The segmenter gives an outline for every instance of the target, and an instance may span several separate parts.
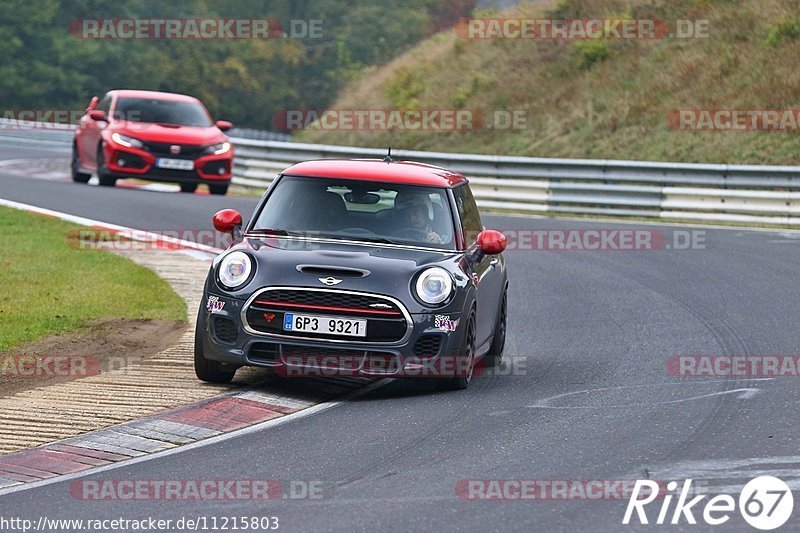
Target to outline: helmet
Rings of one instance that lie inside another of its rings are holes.
[[[432,204],[427,194],[410,192],[406,191],[400,191],[395,198],[395,209],[398,211],[405,211],[417,207],[422,207],[425,211],[428,220],[432,220]]]

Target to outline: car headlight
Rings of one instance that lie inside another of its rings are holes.
[[[208,146],[205,148],[204,153],[208,154],[219,155],[226,153],[231,150],[231,143],[227,142],[220,143]]]
[[[417,295],[422,302],[432,305],[436,305],[440,304],[449,298],[453,289],[453,283],[450,274],[444,269],[440,267],[432,267],[422,272],[419,276],[416,283],[416,291]]]
[[[221,260],[218,267],[218,278],[223,287],[229,290],[233,290],[243,285],[249,278],[252,271],[252,261],[248,255],[240,251],[235,251],[230,253]]]
[[[130,147],[139,148],[143,148],[143,142],[139,140],[132,137],[120,134],[115,132],[111,137],[114,142],[123,146]]]

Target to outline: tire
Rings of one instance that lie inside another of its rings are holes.
[[[104,153],[101,144],[97,151],[97,171],[99,186],[114,187],[116,183],[116,178],[109,174],[109,172],[105,164],[104,157]]]
[[[183,182],[179,184],[181,192],[188,193],[193,193],[196,191],[198,184],[196,183],[187,182]]]
[[[204,355],[202,333],[199,328],[200,320],[198,316],[195,334],[194,355],[194,367],[197,378],[204,382],[220,384],[226,384],[232,381],[236,373],[236,369],[226,371],[220,363],[206,359]]]
[[[74,182],[78,183],[87,184],[91,177],[91,174],[84,173],[80,171],[80,162],[78,154],[77,147],[74,142],[72,148],[71,165],[70,163],[71,171],[71,177]]]
[[[228,190],[229,184],[209,184],[209,188],[210,194],[215,195],[225,195]]]
[[[468,359],[467,370],[464,376],[458,376],[450,378],[441,379],[438,384],[440,389],[445,390],[462,390],[467,388],[471,382],[475,365],[475,346],[476,324],[475,313],[473,310],[470,314],[465,332],[460,355],[466,355]]]
[[[495,367],[500,365],[502,361],[504,348],[506,340],[507,324],[507,290],[505,290],[502,297],[495,325],[495,332],[493,340],[489,350],[482,360],[483,367]]]

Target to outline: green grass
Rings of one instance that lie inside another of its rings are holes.
[[[6,208],[0,208],[0,353],[52,334],[79,330],[95,320],[108,318],[127,319],[159,319],[185,321],[187,317],[186,304],[167,283],[150,270],[110,252],[78,249],[68,243],[68,231],[81,227],[61,221]]]
[[[669,128],[668,116],[673,109],[796,110],[800,85],[797,58],[800,54],[800,27],[795,0],[553,0],[514,7],[500,17],[612,18],[620,16],[667,21],[672,31],[677,20],[709,20],[709,38],[626,41],[582,41],[466,40],[449,31],[430,38],[383,67],[364,72],[362,77],[340,94],[332,109],[471,109],[492,117],[495,110],[524,111],[529,119],[521,130],[431,131],[354,131],[308,130],[295,136],[301,141],[372,147],[548,157],[596,158],[718,163],[799,165],[798,132],[679,131]]]

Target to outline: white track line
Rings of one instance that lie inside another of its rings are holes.
[[[206,245],[142,230],[135,229],[64,213],[27,204],[12,201],[0,198],[0,206],[31,212],[56,218],[84,226],[108,230],[130,239],[147,242],[159,242],[210,253],[217,255],[225,250]]]

